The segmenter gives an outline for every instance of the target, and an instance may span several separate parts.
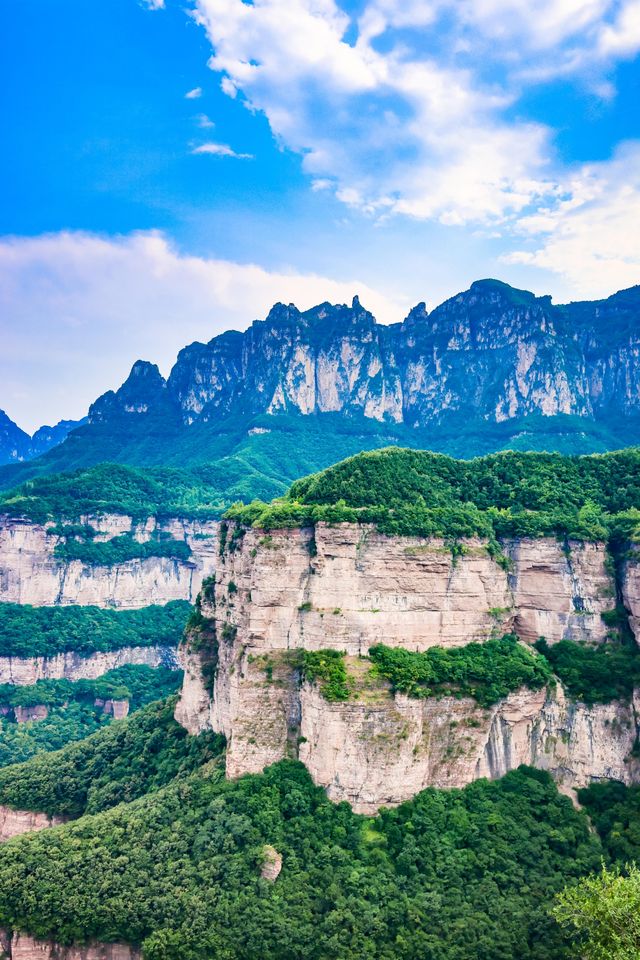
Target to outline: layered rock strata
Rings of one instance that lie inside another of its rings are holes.
[[[31,811],[17,810],[0,804],[0,842],[5,842],[13,837],[28,832],[37,831],[64,823],[66,818],[58,816],[50,816],[44,813]]]
[[[505,541],[497,558],[481,540],[467,540],[457,559],[443,541],[384,536],[371,527],[343,524],[332,528],[319,523],[316,528],[266,532],[252,529],[226,538],[229,545],[221,557],[214,596],[202,604],[212,624],[212,639],[180,652],[186,677],[175,717],[193,733],[209,727],[226,735],[228,776],[257,771],[286,756],[298,756],[334,800],[348,800],[359,812],[372,813],[381,805],[400,803],[427,786],[460,787],[479,776],[499,776],[525,762],[549,770],[560,783],[572,788],[601,777],[630,782],[636,777],[636,763],[631,756],[637,735],[635,704],[615,703],[590,707],[569,701],[560,686],[546,692],[520,689],[487,711],[470,698],[412,699],[364,683],[357,697],[343,703],[327,703],[316,686],[301,682],[296,650],[345,650],[352,675],[361,675],[369,647],[378,643],[422,652],[435,645],[452,647],[512,630],[529,643],[544,635],[550,644],[565,638],[606,643],[607,628],[601,615],[614,610],[617,600],[639,595],[636,563],[628,562],[617,584],[603,544],[561,543],[552,539]],[[216,674],[210,688],[204,678]]]
[[[143,543],[159,533],[187,542],[192,555],[187,561],[165,557],[154,557],[132,560],[110,566],[92,566],[77,560],[66,561],[55,557],[55,548],[61,537],[48,533],[45,526],[24,519],[0,517],[0,601],[36,605],[92,605],[102,607],[135,608],[177,600],[194,601],[204,578],[213,572],[217,557],[218,523],[189,521],[174,519],[161,522],[152,517],[143,523],[135,523],[130,517],[112,515],[100,517],[83,517],[83,522],[96,528],[98,543],[127,532]]]
[[[27,934],[0,930],[0,948],[7,960],[139,960],[141,952],[137,949],[123,943],[97,943],[80,946],[65,946],[46,940],[36,940]]]
[[[177,656],[174,648],[165,646],[140,646],[95,653],[85,656],[73,651],[64,652],[51,657],[39,657],[27,658],[0,656],[0,683],[12,683],[18,685],[32,685],[39,680],[65,678],[70,680],[95,679],[111,670],[128,664],[143,665],[156,668],[160,666],[177,667]]]

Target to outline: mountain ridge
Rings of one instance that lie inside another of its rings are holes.
[[[381,325],[355,296],[351,305],[323,303],[302,312],[294,304],[275,303],[264,320],[256,320],[243,332],[230,329],[204,343],[196,341],[182,348],[167,379],[151,362],[137,359],[123,385],[98,397],[91,406],[87,423],[71,433],[64,442],[31,463],[0,469],[0,485],[5,488],[37,475],[113,461],[144,466],[228,461],[234,477],[255,469],[282,484],[364,449],[391,444],[428,448],[460,456],[473,456],[505,448],[594,452],[636,444],[640,435],[640,285],[603,299],[553,306],[550,296],[537,296],[492,279],[480,280],[430,311],[418,303],[401,323]],[[300,466],[291,466],[290,432],[297,433],[295,460],[304,452]]]

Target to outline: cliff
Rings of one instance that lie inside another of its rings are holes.
[[[619,292],[605,300],[561,305],[493,280],[482,280],[430,311],[420,302],[400,324],[382,325],[354,298],[352,305],[322,303],[305,312],[280,302],[243,332],[228,331],[204,343],[195,342],[182,349],[167,380],[154,364],[137,360],[124,384],[98,398],[91,407],[88,422],[34,462],[0,467],[0,488],[10,488],[30,478],[111,461],[128,464],[191,467],[207,462],[216,465],[216,502],[278,496],[294,479],[359,451],[389,444],[424,447],[467,458],[503,449],[532,449],[588,452],[618,449],[637,441],[640,418],[640,286]]]
[[[601,615],[614,610],[617,593],[631,610],[637,605],[640,570],[635,560],[627,561],[617,584],[602,543],[560,542],[550,538],[505,540],[497,557],[481,539],[467,539],[456,555],[443,540],[385,536],[369,525],[318,523],[315,528],[270,531],[231,529],[219,566],[214,590],[203,597],[201,610],[209,622],[180,652],[186,677],[175,717],[193,733],[211,727],[227,736],[227,775],[258,771],[285,756],[298,756],[334,800],[348,800],[357,811],[372,813],[382,804],[397,804],[427,786],[461,786],[480,776],[499,776],[524,762],[547,769],[568,789],[602,777],[632,782],[637,765],[631,757],[637,735],[635,703],[585,704],[568,700],[560,684],[545,690],[518,689],[488,709],[469,698],[414,699],[390,692],[388,683],[367,680],[366,653],[377,643],[423,652],[433,646],[456,647],[511,630],[530,643],[542,636],[552,645],[565,638],[604,644],[607,631]],[[328,703],[315,684],[302,681],[294,651],[345,650],[353,688],[347,702]]]
[[[64,823],[67,818],[58,816],[51,816],[40,812],[17,810],[4,805],[0,805],[0,842],[5,842],[13,837],[28,832],[37,831]]]
[[[13,932],[5,930],[0,930],[0,950],[4,951],[2,956],[10,960],[139,960],[141,955],[140,951],[126,944],[118,943],[96,943],[83,946],[64,946],[51,941],[37,940],[25,933]]]
[[[84,656],[74,651],[69,651],[49,657],[18,657],[0,656],[0,683],[10,683],[18,685],[31,685],[40,680],[65,678],[71,680],[96,679],[109,671],[127,664],[145,665],[153,668],[161,666],[173,667],[177,666],[175,648],[166,646],[142,646],[140,647],[126,647],[111,651],[103,651]]]
[[[623,417],[640,414],[639,382],[640,288],[623,291],[603,301],[554,306],[550,297],[538,297],[494,280],[482,280],[429,312],[422,302],[400,323],[384,327],[355,298],[351,306],[324,303],[302,313],[293,305],[275,304],[265,321],[255,322],[244,333],[229,331],[204,344],[195,342],[183,350],[166,382],[154,365],[138,362],[120,390],[103,395],[90,409],[90,423],[103,423],[126,414],[172,411],[188,423],[219,416],[290,412],[304,414],[337,413],[421,427],[476,410],[478,419],[496,423],[537,413],[548,417],[563,414],[609,421],[615,411]]]
[[[163,556],[132,560],[107,566],[94,566],[78,560],[65,560],[55,556],[56,547],[64,538],[50,533],[44,525],[13,517],[0,517],[0,602],[12,602],[38,606],[71,604],[123,608],[136,608],[180,599],[194,602],[203,579],[213,571],[217,553],[218,524],[211,521],[157,520],[153,517],[139,524],[126,516],[83,517],[83,522],[97,530],[96,542],[106,542],[126,532],[142,544],[155,535],[167,535],[187,544],[192,552],[188,560]]]

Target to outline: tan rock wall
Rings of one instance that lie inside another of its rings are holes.
[[[16,810],[0,804],[0,842],[5,842],[13,837],[28,832],[37,831],[64,823],[67,818],[56,816],[50,816],[40,812]]]
[[[31,685],[41,679],[57,679],[66,678],[71,680],[94,679],[113,669],[128,664],[146,665],[152,667],[176,665],[176,654],[173,648],[161,646],[123,648],[118,650],[95,653],[84,657],[73,651],[59,654],[52,657],[19,658],[15,657],[0,657],[0,683],[12,683],[18,685]]]
[[[542,635],[551,643],[564,638],[602,640],[606,632],[600,613],[615,607],[615,585],[605,565],[605,544],[570,543],[568,551],[555,539],[505,542],[504,549],[510,563],[508,571],[491,557],[481,540],[464,540],[464,553],[454,561],[450,548],[441,540],[383,536],[374,527],[342,524],[333,528],[319,523],[315,530],[258,531],[248,530],[238,548],[222,556],[216,584],[216,619],[238,627],[238,640],[250,649],[335,648],[354,654],[366,653],[376,642],[420,651],[434,645],[455,646],[514,628],[530,642]]]
[[[96,943],[83,946],[63,946],[50,941],[37,940],[25,933],[15,933],[11,935],[4,932],[5,950],[8,960],[138,960],[141,956],[141,952],[137,949],[123,943]]]
[[[601,614],[616,607],[616,591],[603,544],[563,543],[550,539],[504,542],[502,563],[491,557],[484,542],[468,539],[456,561],[444,541],[384,536],[369,526],[319,524],[315,530],[247,531],[239,538],[231,527],[217,575],[214,602],[203,604],[203,613],[215,623],[218,663],[212,698],[204,685],[199,656],[184,651],[185,683],[175,716],[193,733],[211,727],[227,736],[227,775],[258,771],[283,757],[298,755],[333,800],[348,800],[356,810],[367,813],[402,802],[428,786],[459,787],[480,776],[497,777],[525,762],[547,769],[569,789],[606,776],[629,783],[637,773],[630,756],[637,735],[634,707],[617,703],[592,707],[567,701],[560,687],[555,692],[519,690],[491,709],[482,709],[474,700],[450,698],[421,700],[391,695],[383,685],[345,703],[327,703],[316,686],[301,682],[294,651],[332,648],[348,653],[353,670],[374,643],[422,651],[434,645],[456,646],[513,630],[529,643],[544,635],[551,644],[565,638],[603,642],[607,635]]]
[[[77,561],[63,562],[54,557],[54,549],[60,538],[47,534],[45,526],[7,517],[0,518],[0,601],[37,605],[94,605],[103,607],[134,608],[181,599],[193,602],[204,578],[213,572],[217,556],[218,524],[213,522],[202,523],[172,520],[159,524],[152,518],[144,524],[135,525],[129,517],[115,517],[83,518],[102,533],[96,538],[103,541],[128,531],[141,541],[148,540],[154,532],[163,531],[188,542],[193,554],[188,562],[162,557],[134,560],[108,567],[92,567]]]

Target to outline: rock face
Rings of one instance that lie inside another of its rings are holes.
[[[94,679],[113,669],[129,664],[175,667],[177,663],[176,653],[173,647],[158,646],[122,648],[118,650],[95,653],[85,657],[72,651],[49,657],[20,658],[16,657],[0,657],[0,683],[11,683],[19,685],[32,685],[39,680],[65,678],[71,680]]]
[[[181,418],[185,423],[228,415],[294,412],[303,414],[338,413],[422,427],[477,410],[479,418],[496,423],[531,414],[570,414],[598,420],[640,414],[640,287],[625,290],[603,301],[554,306],[550,297],[538,297],[494,280],[482,280],[429,312],[421,302],[403,322],[384,327],[355,298],[351,306],[324,303],[302,313],[293,305],[275,304],[265,321],[254,322],[244,334],[229,330],[206,344],[194,343],[182,350],[167,382],[154,365],[138,361],[120,390],[103,395],[90,409],[90,423],[104,423],[127,414],[151,413]]]
[[[141,952],[137,949],[123,943],[96,943],[83,946],[63,946],[50,941],[42,941],[36,940],[27,934],[4,931],[0,931],[0,948],[4,949],[4,955],[9,960],[139,960]]]
[[[252,529],[228,538],[217,576],[214,598],[203,600],[203,611],[212,621],[211,641],[180,651],[186,677],[175,717],[193,733],[211,727],[227,736],[227,775],[258,771],[285,756],[298,756],[333,800],[348,800],[358,812],[373,813],[382,805],[399,804],[427,786],[459,787],[482,775],[496,777],[525,762],[549,770],[562,785],[575,788],[601,777],[630,782],[637,776],[636,763],[631,757],[637,734],[635,705],[616,703],[592,706],[568,701],[560,685],[547,691],[518,690],[488,710],[473,700],[450,698],[418,700],[391,694],[383,683],[343,703],[327,703],[315,685],[301,682],[294,651],[332,649],[347,651],[350,675],[362,673],[363,657],[376,642],[423,652],[433,645],[456,646],[512,630],[531,643],[543,634],[550,644],[565,638],[604,643],[607,631],[601,615],[615,608],[616,587],[603,544],[560,543],[552,539],[504,542],[502,557],[492,558],[481,540],[468,540],[456,561],[443,541],[384,536],[369,526],[317,524],[316,528],[265,532]],[[631,560],[623,573],[625,596],[637,595],[637,568]],[[211,694],[204,679],[214,666],[215,678]]]
[[[0,842],[5,842],[13,837],[28,832],[37,831],[64,823],[66,818],[58,816],[50,816],[44,813],[29,811],[16,810],[0,804]]]
[[[213,572],[217,555],[218,524],[214,522],[198,522],[175,520],[158,523],[153,517],[142,524],[135,524],[129,516],[86,517],[82,519],[100,532],[96,540],[106,540],[123,533],[132,533],[137,540],[146,541],[157,531],[187,542],[192,552],[189,561],[160,557],[132,560],[111,566],[91,566],[77,560],[63,561],[53,555],[60,538],[47,532],[44,526],[6,516],[0,518],[0,601],[36,605],[89,605],[120,608],[135,608],[177,600],[194,601],[203,579]]]

